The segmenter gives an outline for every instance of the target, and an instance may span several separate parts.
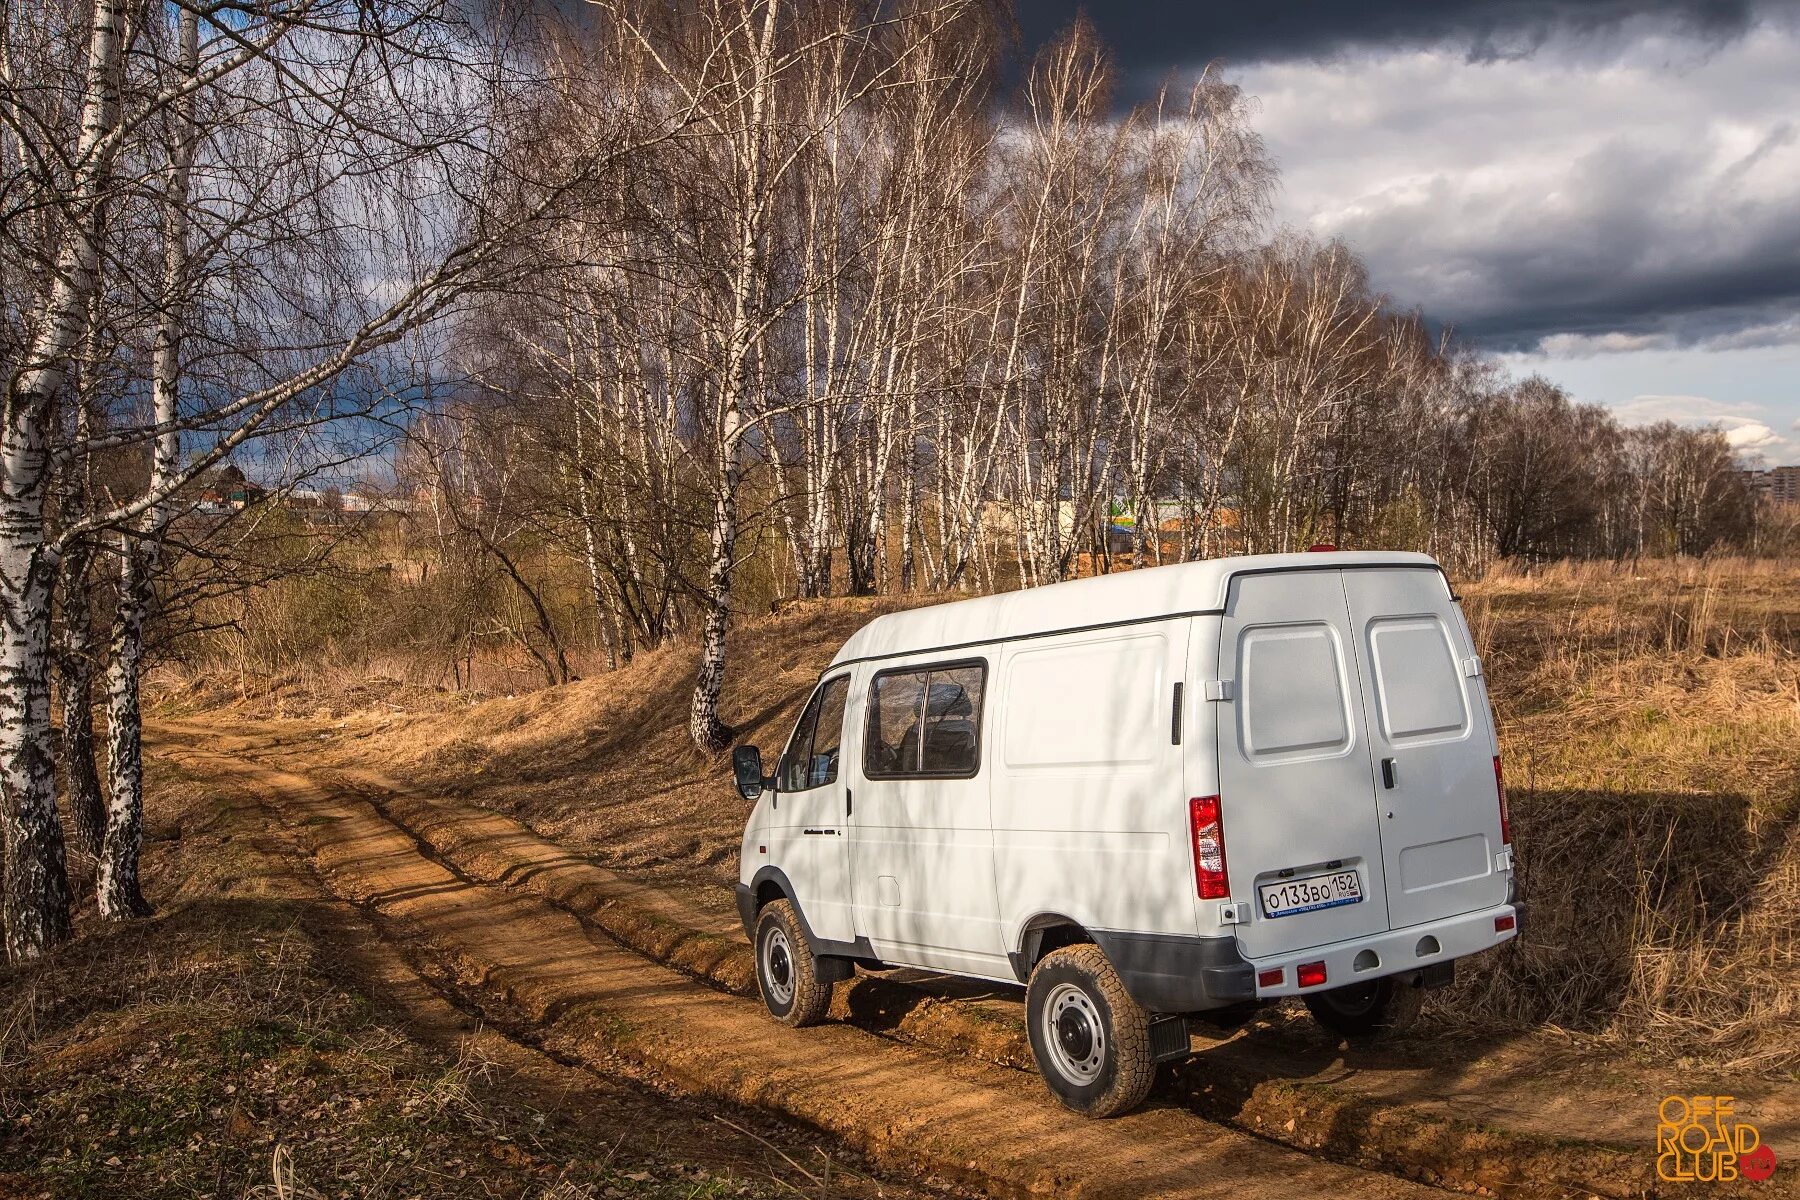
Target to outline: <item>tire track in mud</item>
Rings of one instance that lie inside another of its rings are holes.
[[[1180,1068],[1161,1092],[1163,1099],[1183,1102],[1197,1117],[1309,1155],[1466,1192],[1490,1189],[1521,1200],[1570,1196],[1627,1197],[1648,1195],[1656,1186],[1647,1156],[1612,1146],[1509,1131],[1223,1064],[1197,1059]],[[713,988],[756,999],[753,958],[734,918],[594,862],[532,830],[514,818],[467,802],[409,791],[375,770],[334,767],[315,776],[363,799],[385,818],[414,835],[422,851],[465,879],[535,895],[620,943]],[[986,1005],[940,995],[943,979],[920,985],[911,971],[858,975],[837,987],[831,1016],[873,1034],[1028,1072],[1036,1072],[1021,1019],[1002,1005]]]
[[[1334,1164],[1193,1118],[1184,1110],[1155,1106],[1112,1122],[1088,1122],[1056,1107],[1021,1073],[965,1058],[948,1058],[838,1024],[799,1032],[773,1023],[752,1002],[706,988],[594,933],[575,917],[537,896],[480,882],[427,855],[428,843],[360,798],[323,788],[306,777],[229,753],[230,739],[213,734],[209,745],[164,746],[192,769],[254,789],[285,822],[322,880],[341,898],[366,907],[442,967],[455,986],[497,998],[564,1053],[603,1067],[615,1054],[699,1096],[767,1109],[831,1133],[878,1165],[1005,1195],[1290,1197],[1293,1193],[1422,1198],[1433,1191],[1388,1175]]]
[[[203,823],[201,837],[210,832],[247,842],[259,896],[290,906],[308,936],[329,949],[328,973],[361,994],[390,1026],[460,1065],[471,1064],[480,1094],[538,1111],[541,1123],[612,1161],[624,1149],[622,1171],[639,1164],[661,1174],[673,1166],[678,1175],[666,1180],[672,1188],[691,1186],[687,1167],[701,1166],[723,1181],[766,1179],[797,1195],[828,1181],[825,1193],[858,1200],[959,1195],[866,1174],[869,1165],[832,1139],[765,1111],[686,1095],[617,1057],[580,1059],[544,1042],[536,1030],[487,996],[461,988],[425,950],[372,906],[335,895],[279,823],[269,803],[277,794],[250,795],[248,791],[219,803]],[[539,1159],[539,1172],[550,1179],[558,1163],[530,1136],[513,1147]]]

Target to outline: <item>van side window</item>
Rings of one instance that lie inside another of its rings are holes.
[[[967,662],[882,672],[872,680],[865,735],[864,774],[872,780],[916,777],[967,778],[978,773],[980,758],[980,725],[986,673],[985,662]]]
[[[844,675],[828,681],[815,693],[793,735],[778,767],[776,788],[781,792],[798,792],[836,782],[839,766],[843,721],[850,677]]]

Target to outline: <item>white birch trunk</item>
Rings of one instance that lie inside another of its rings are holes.
[[[99,912],[110,920],[146,916],[152,911],[142,894],[138,876],[143,824],[143,778],[140,691],[144,628],[154,601],[155,578],[160,564],[160,541],[168,518],[169,501],[160,498],[151,504],[140,520],[141,539],[128,530],[121,533],[119,602],[113,633],[107,687],[109,768],[106,819],[96,887]],[[190,176],[195,151],[194,94],[190,88],[177,103],[164,206],[164,262],[162,308],[153,343],[152,385],[155,422],[164,429],[154,444],[149,488],[153,496],[168,492],[180,469],[180,438],[174,427],[179,417],[180,359],[185,320],[183,296],[187,286]],[[178,50],[180,71],[190,81],[198,71],[198,18],[190,8],[178,11]]]
[[[4,792],[4,915],[7,954],[15,960],[37,957],[71,933],[65,849],[55,807],[49,684],[51,592],[56,566],[54,551],[46,544],[44,523],[48,468],[48,429],[52,406],[83,333],[98,264],[95,229],[108,156],[105,143],[119,120],[119,80],[127,12],[119,0],[99,0],[93,5],[81,132],[71,193],[72,215],[43,317],[5,401],[4,427],[0,429],[0,792]]]
[[[90,543],[83,541],[64,555],[59,585],[58,605],[61,611],[61,639],[56,651],[62,719],[60,751],[65,774],[65,803],[80,851],[97,858],[101,851],[105,820],[103,796],[96,763],[93,711],[95,650],[90,609],[90,573],[93,554]]]
[[[704,603],[701,656],[689,712],[689,735],[702,750],[715,751],[728,747],[734,732],[717,715],[724,680],[735,552],[738,491],[741,481],[740,444],[746,430],[743,403],[756,330],[762,328],[752,312],[762,287],[762,243],[767,212],[765,118],[769,97],[777,15],[776,0],[765,0],[761,33],[752,52],[751,77],[739,162],[742,191],[730,301],[731,309],[718,388],[718,418],[714,462],[713,517],[707,587]]]
[[[96,860],[100,854],[104,828],[104,801],[96,760],[93,713],[96,645],[93,634],[92,569],[96,546],[92,537],[77,540],[62,556],[56,602],[61,615],[56,660],[62,715],[60,752],[65,780],[65,804],[79,849]],[[75,402],[74,431],[77,442],[87,440],[93,429],[92,415],[99,403],[100,369],[99,324],[90,301],[90,316],[80,360],[81,377]],[[62,522],[67,524],[85,517],[93,496],[92,459],[68,465],[60,505]]]
[[[152,540],[135,545],[132,533],[120,536],[119,606],[114,624],[107,681],[108,733],[108,787],[103,841],[98,866],[96,893],[101,915],[113,920],[149,915],[152,910],[142,894],[138,874],[143,822],[142,809],[143,795],[139,682],[143,653],[143,628],[153,601],[154,574],[158,558]]]

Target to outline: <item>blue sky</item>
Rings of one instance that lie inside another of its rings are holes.
[[[1215,61],[1256,100],[1255,122],[1283,176],[1276,218],[1319,235],[1341,237],[1368,261],[1373,284],[1402,308],[1416,305],[1496,354],[1515,374],[1538,372],[1629,420],[1721,424],[1747,459],[1800,463],[1800,4],[1736,0],[1344,0],[1277,0],[1249,8],[1168,0],[1115,0],[1085,6],[1117,56],[1125,100]],[[1021,21],[1029,48],[1081,7],[1070,0],[1021,0]]]

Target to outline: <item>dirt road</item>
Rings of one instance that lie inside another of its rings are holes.
[[[1427,1194],[1432,1190],[1385,1174],[1343,1166],[1206,1122],[1181,1109],[1156,1105],[1120,1120],[1095,1124],[1064,1113],[1022,1072],[929,1052],[844,1025],[794,1032],[769,1021],[756,1002],[712,988],[627,950],[540,897],[475,879],[442,862],[416,832],[366,800],[266,761],[270,739],[222,732],[215,726],[170,724],[158,730],[157,750],[196,775],[244,789],[280,825],[332,891],[378,918],[378,927],[414,961],[531,1040],[580,1061],[606,1065],[622,1059],[684,1092],[772,1111],[823,1129],[885,1168],[1000,1194],[1286,1197],[1297,1189],[1310,1194],[1396,1197]]]

